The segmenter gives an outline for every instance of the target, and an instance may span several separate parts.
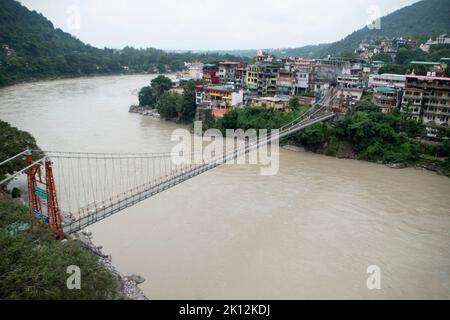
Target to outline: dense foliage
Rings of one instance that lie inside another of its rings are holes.
[[[196,111],[196,100],[195,89],[196,81],[188,81],[183,87],[183,93],[171,92],[171,80],[164,76],[159,76],[151,81],[151,85],[142,88],[139,93],[139,102],[140,106],[152,109],[156,109],[162,118],[169,120],[176,119],[185,122],[192,122],[195,117]]]
[[[362,101],[353,108],[351,115],[342,118],[331,125],[325,124],[320,124],[307,128],[294,137],[295,141],[314,151],[319,150],[333,156],[338,155],[340,148],[344,146],[349,147],[358,159],[391,164],[400,164],[407,165],[435,163],[444,168],[446,164],[440,160],[447,158],[447,166],[450,153],[449,143],[446,139],[443,145],[433,145],[419,141],[424,133],[424,126],[420,123],[406,118],[397,110],[389,114],[381,113],[378,108],[368,101]],[[443,171],[449,174],[448,168]],[[446,136],[450,137],[450,133],[448,131]]]
[[[422,75],[426,75],[429,70],[429,66],[423,65],[412,65],[411,62],[414,61],[435,62],[439,62],[441,58],[450,57],[450,45],[433,45],[428,54],[419,49],[413,49],[404,47],[400,48],[395,60],[394,62],[388,57],[381,55],[374,57],[374,60],[380,60],[388,63],[380,69],[379,73],[409,74],[414,71],[415,74]],[[450,67],[445,70],[444,76],[450,76]]]
[[[184,53],[170,53],[153,48],[143,49],[136,49],[128,46],[121,50],[109,49],[99,49],[85,44],[71,35],[59,29],[55,29],[52,23],[40,14],[34,11],[30,11],[15,0],[0,0],[0,86],[6,85],[26,80],[48,78],[64,76],[79,76],[99,74],[178,71],[184,68],[184,62],[197,60],[208,63],[213,63],[223,60],[233,60],[240,59],[229,55]],[[5,45],[16,52],[8,54],[6,49],[1,47]]]
[[[226,132],[226,129],[241,129],[245,130],[252,129],[277,129],[297,118],[301,114],[298,112],[285,113],[277,112],[271,109],[259,108],[244,108],[242,109],[235,109],[227,112],[223,118],[219,119],[208,117],[206,121],[205,129],[213,128],[218,129],[224,133]]]
[[[324,153],[331,156],[337,156],[348,157],[388,164],[415,165],[431,165],[439,167],[442,172],[450,176],[450,129],[446,129],[447,140],[442,144],[431,144],[420,140],[424,133],[424,126],[420,123],[410,120],[397,110],[389,114],[381,113],[377,107],[370,102],[370,97],[365,97],[361,102],[354,106],[350,114],[332,123],[322,123],[307,128],[291,138],[292,142],[302,145],[311,151]],[[281,127],[295,119],[306,110],[304,105],[299,112],[281,113],[266,109],[252,108],[236,109],[225,114],[224,118],[220,119],[208,117],[205,122],[205,129],[213,128],[218,129],[225,133],[227,129],[276,129]]]
[[[27,149],[38,150],[34,137],[27,132],[25,132],[13,127],[6,122],[0,120],[0,161],[8,159],[19,153]],[[13,173],[23,168],[24,168],[24,163],[23,158],[20,157],[0,167],[0,179],[1,181],[6,173]]]
[[[71,300],[90,299],[111,299],[122,298],[117,295],[118,283],[112,274],[97,262],[97,258],[91,253],[81,249],[80,244],[74,241],[61,242],[53,239],[47,227],[32,220],[27,208],[9,200],[0,199],[0,299],[24,299],[28,300],[45,299],[66,299]],[[81,290],[69,290],[66,285],[68,276],[66,268],[73,265],[80,267],[81,271]],[[19,228],[19,226],[28,226],[28,228]]]
[[[99,264],[96,257],[89,252],[82,249],[78,243],[70,241],[64,243],[53,239],[48,228],[32,219],[28,208],[12,201],[4,191],[0,190],[0,299],[112,299],[117,298],[117,281],[112,274]],[[0,162],[28,149],[38,150],[35,139],[28,133],[12,127],[7,123],[0,120]],[[80,266],[82,274],[82,290],[68,290],[66,284],[68,276],[66,269],[72,265]],[[19,156],[16,160],[2,166],[0,173],[0,180],[7,173],[12,173],[24,167],[24,158]],[[12,196],[17,198],[18,189],[14,189]],[[35,152],[33,156],[38,157],[40,152]]]

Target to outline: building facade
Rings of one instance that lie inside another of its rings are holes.
[[[411,75],[406,75],[406,82],[402,102],[402,111],[410,113],[415,120],[422,121],[425,125],[449,126],[450,112],[450,78],[444,77],[423,76]]]

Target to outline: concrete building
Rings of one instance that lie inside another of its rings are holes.
[[[277,80],[279,72],[283,65],[276,63],[259,63],[258,66],[258,70],[257,91],[258,95],[264,97],[271,96],[275,96],[277,92]]]
[[[347,88],[357,88],[362,86],[361,79],[360,77],[352,75],[342,75],[337,77],[337,83],[340,87]]]
[[[251,100],[250,99],[249,105],[250,107],[259,108],[263,108],[272,109],[279,112],[287,112],[291,111],[289,107],[289,103],[290,99],[288,96],[275,96],[273,97],[265,97],[255,98]]]
[[[413,74],[406,76],[406,82],[402,102],[402,111],[409,111],[411,114],[413,119],[421,121],[428,126],[449,126],[450,112],[450,78],[446,77],[424,76],[418,76]]]
[[[185,63],[185,65],[188,71],[186,71],[188,72],[183,74],[183,77],[188,78],[194,80],[199,80],[203,78],[203,69],[204,65],[202,62],[198,62],[194,61],[195,62]]]
[[[212,86],[204,85],[196,85],[196,103],[198,109],[207,110],[211,110],[212,115],[217,117],[221,117],[228,111],[234,108],[243,107],[244,90],[238,90],[235,86],[231,85]]]
[[[448,34],[444,34],[439,36],[434,40],[430,39],[424,44],[420,45],[420,49],[423,51],[428,53],[430,50],[432,45],[441,45],[450,44],[450,36],[446,35]]]
[[[314,87],[315,71],[316,61],[312,59],[294,58],[293,65],[294,82],[293,89],[295,95],[303,94],[309,91],[313,91]]]
[[[294,82],[294,77],[292,72],[290,71],[285,70],[281,69],[278,74],[277,81],[277,85],[276,94],[279,95],[291,95],[293,94]]]
[[[259,68],[257,64],[251,64],[247,66],[246,70],[245,85],[249,88],[257,89],[258,85],[258,78]]]
[[[218,75],[220,79],[220,83],[223,85],[235,84],[236,80],[236,69],[240,68],[242,67],[240,62],[236,62],[226,61],[224,62],[220,62],[219,65],[219,70]]]
[[[203,68],[203,79],[207,84],[211,84],[216,85],[220,84],[220,79],[218,75],[219,70],[216,64],[205,64]]]
[[[379,107],[381,112],[388,113],[392,112],[394,108],[399,107],[401,101],[402,91],[400,88],[384,87],[378,87],[374,89],[373,103]]]
[[[369,76],[369,82],[368,84],[370,88],[384,87],[397,88],[403,89],[405,87],[406,77],[405,75],[391,74],[385,74],[377,75],[379,74],[374,74]]]
[[[328,57],[327,59],[320,59],[316,60],[315,70],[314,89],[315,93],[321,92],[327,88],[331,85],[336,85],[338,77],[347,73],[348,74],[350,72],[345,72],[345,70],[350,70],[351,66],[351,62],[345,59],[332,57]]]

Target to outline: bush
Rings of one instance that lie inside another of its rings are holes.
[[[28,209],[11,201],[0,201],[0,299],[72,299],[76,300],[85,299],[113,299],[120,298],[117,294],[118,283],[114,276],[99,263],[96,257],[91,253],[82,249],[79,243],[72,241],[64,243],[53,239],[47,227],[37,222],[32,221]],[[69,290],[65,284],[69,276],[66,272],[67,267],[72,265],[80,266],[81,272],[81,290]],[[29,230],[13,232],[16,225],[30,225]]]

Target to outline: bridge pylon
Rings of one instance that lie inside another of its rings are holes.
[[[27,171],[27,178],[29,202],[30,211],[33,217],[43,222],[49,226],[54,237],[61,240],[64,239],[63,221],[58,202],[56,189],[52,167],[52,163],[48,158],[44,158],[43,163],[38,163],[34,165],[33,158],[31,152],[27,152],[25,157],[26,165],[29,169]]]

